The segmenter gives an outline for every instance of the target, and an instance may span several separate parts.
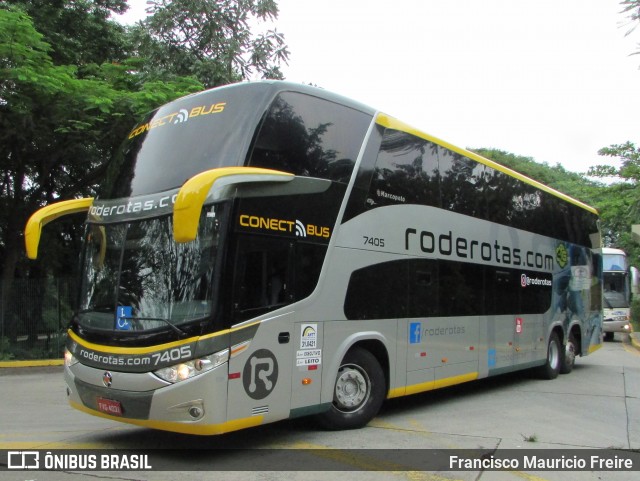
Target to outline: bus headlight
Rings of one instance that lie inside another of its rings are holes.
[[[70,367],[77,363],[78,363],[78,361],[72,353],[66,348],[65,347],[64,354],[64,363],[66,367]]]
[[[209,371],[226,362],[229,358],[229,350],[225,349],[214,354],[154,371],[155,375],[168,382],[174,383],[186,380]]]

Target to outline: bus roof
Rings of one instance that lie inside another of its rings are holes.
[[[271,95],[275,97],[278,93],[285,91],[299,92],[310,95],[355,109],[375,117],[377,124],[390,129],[397,130],[416,136],[439,145],[519,180],[590,212],[598,216],[598,210],[570,196],[550,187],[494,161],[481,156],[466,149],[458,147],[415,128],[387,114],[354,100],[318,87],[279,80],[263,80],[259,81],[232,84],[215,89],[240,88],[264,88],[269,85],[273,90]],[[201,95],[207,91],[190,94],[184,98]]]
[[[604,255],[609,254],[626,256],[626,252],[620,249],[607,247],[603,247],[600,252]]]

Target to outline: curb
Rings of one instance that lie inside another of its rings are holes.
[[[49,360],[36,360],[14,361],[4,361],[0,362],[0,368],[11,368],[34,367],[61,366],[65,364],[63,359],[51,359]]]

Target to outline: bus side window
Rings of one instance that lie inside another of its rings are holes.
[[[289,260],[291,248],[289,242],[255,236],[244,236],[239,239],[236,256],[236,276],[234,281],[233,302],[236,320],[244,320],[281,306],[289,302],[290,276]]]

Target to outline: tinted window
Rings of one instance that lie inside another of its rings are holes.
[[[430,205],[439,205],[438,160],[439,151],[438,146],[434,144],[402,132],[387,130],[384,136],[376,164],[371,185],[371,194],[372,204],[377,206],[401,203],[414,203]]]
[[[537,272],[528,272],[520,270],[499,268],[477,264],[427,259],[411,259],[381,263],[355,271],[350,279],[344,306],[345,314],[348,319],[369,319],[497,315],[508,314],[543,314],[550,308],[552,298],[551,275]],[[540,282],[523,287],[521,280],[524,274]]]
[[[276,169],[302,176],[318,177],[348,183],[367,130],[371,121],[371,116],[350,108],[308,95],[290,92],[283,92],[277,96],[267,113],[255,141],[247,164],[252,166]]]
[[[287,240],[260,236],[239,236],[236,256],[233,301],[236,320],[244,320],[264,313],[291,302],[291,276],[289,263],[291,246]]]
[[[356,190],[350,202],[346,220],[367,209],[393,204],[418,204],[432,206],[496,223],[512,226],[519,229],[591,247],[589,235],[598,231],[594,214],[491,167],[437,144],[397,130],[385,129],[373,170],[369,171],[365,158],[365,172],[358,175],[358,187],[367,184],[362,175],[366,174],[369,180],[368,195],[362,196],[361,189]]]
[[[294,242],[290,239],[273,236],[251,235],[239,235],[235,257],[235,278],[233,286],[233,299],[234,321],[241,321],[263,314],[309,296],[317,285],[326,252],[326,246],[307,242]]]
[[[120,198],[165,191],[181,186],[188,179],[199,172],[218,167],[240,165],[260,116],[261,106],[265,101],[265,86],[242,86],[218,89],[187,97],[163,106],[146,117],[128,134],[128,138],[110,164],[106,181],[102,182],[101,197]]]
[[[327,249],[324,245],[301,242],[296,244],[295,255],[295,285],[294,287],[296,300],[300,300],[309,296],[313,291],[317,285]]]

